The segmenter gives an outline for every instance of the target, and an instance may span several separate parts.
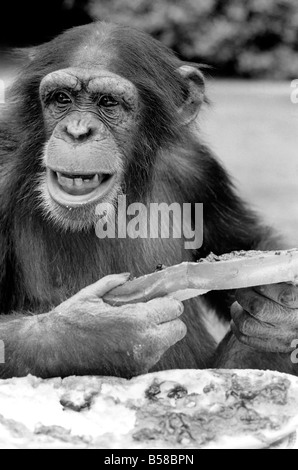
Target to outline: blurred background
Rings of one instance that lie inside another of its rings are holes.
[[[99,19],[128,24],[146,31],[175,51],[180,58],[209,65],[207,76],[207,90],[212,105],[204,110],[200,117],[202,134],[212,147],[231,174],[240,192],[263,216],[267,221],[287,236],[290,245],[298,247],[298,105],[291,102],[291,81],[298,78],[298,0],[88,0],[33,0],[21,1],[11,0],[0,6],[0,46],[1,52],[0,77],[9,83],[7,67],[10,48],[35,45],[50,39],[67,28]]]

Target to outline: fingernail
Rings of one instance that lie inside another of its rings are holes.
[[[295,303],[296,299],[296,295],[295,297],[294,293],[284,293],[281,297],[281,303],[286,305],[290,305],[294,303]]]

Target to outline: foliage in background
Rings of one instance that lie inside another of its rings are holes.
[[[152,0],[92,0],[91,5],[91,12],[94,17],[132,25],[149,33],[176,51],[181,58],[192,61],[202,62],[213,66],[218,73],[223,75],[249,77],[262,77],[274,79],[289,78],[297,78],[298,74],[298,0]]]

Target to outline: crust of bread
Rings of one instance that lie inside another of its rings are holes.
[[[186,300],[203,294],[211,290],[229,290],[247,287],[285,282],[298,283],[298,249],[279,251],[249,251],[234,252],[220,256],[216,256],[212,254],[196,263],[185,262],[145,276],[132,280],[108,293],[103,300],[112,305],[122,305],[128,303],[144,302],[158,297],[169,296],[182,300]]]

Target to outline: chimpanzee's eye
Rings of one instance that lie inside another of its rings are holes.
[[[99,100],[98,105],[104,107],[114,107],[118,105],[119,103],[118,101],[114,99],[111,95],[103,95]]]
[[[56,92],[53,97],[56,103],[60,104],[61,105],[66,105],[71,103],[71,98],[64,92]]]

